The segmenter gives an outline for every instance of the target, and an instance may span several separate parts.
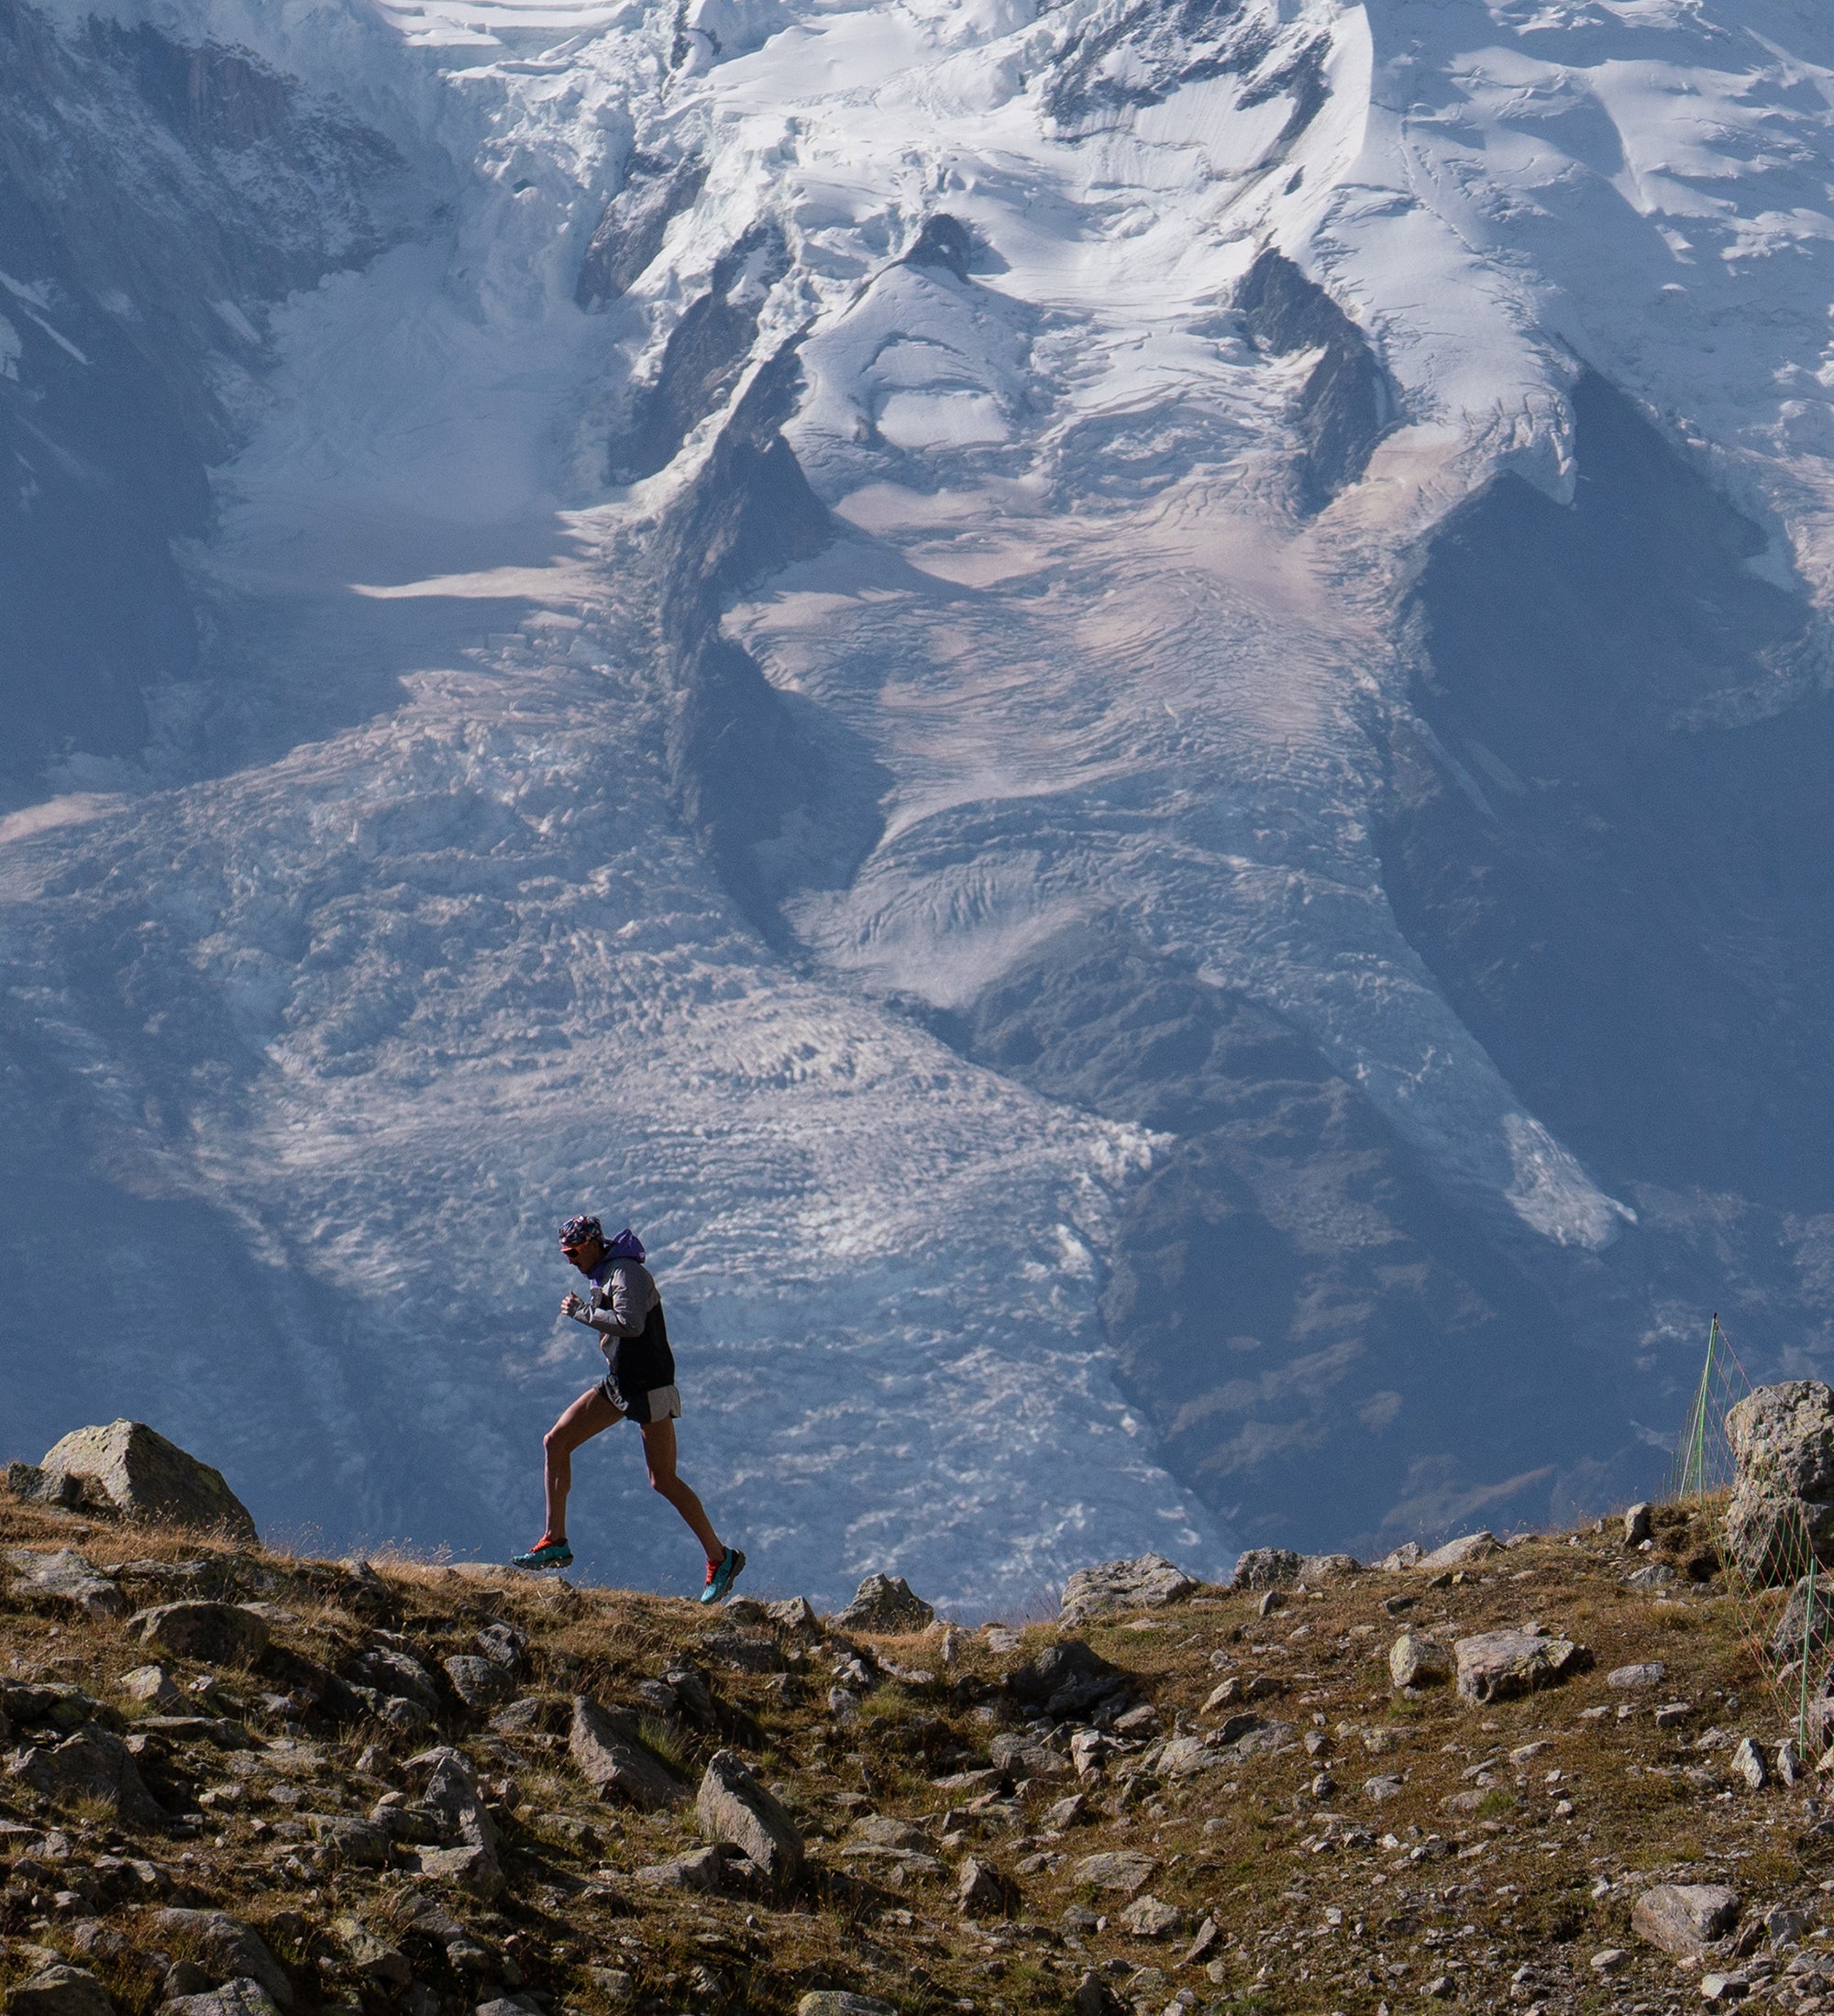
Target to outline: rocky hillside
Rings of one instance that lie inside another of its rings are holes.
[[[876,1578],[841,1615],[735,1599],[720,1611],[468,1563],[316,1561],[56,1501],[38,1471],[0,1500],[1,1978],[11,2016],[358,2016],[768,2010],[821,2016],[1069,2008],[1085,2016],[1179,2016],[1184,2008],[1392,2012],[1428,2006],[1653,2010],[1748,1995],[1813,2011],[1833,1977],[1834,1830],[1818,1778],[1799,1764],[1717,1569],[1711,1515],[1666,1510],[1579,1533],[1497,1543],[1484,1534],[1375,1570],[1265,1550],[1244,1558],[1233,1587],[1201,1586],[1152,1558],[1074,1577],[1060,1616],[951,1626],[897,1583]]]

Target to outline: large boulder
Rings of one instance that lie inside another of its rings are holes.
[[[1272,1547],[1250,1548],[1239,1556],[1232,1586],[1239,1590],[1263,1590],[1291,1585],[1300,1579],[1302,1566],[1301,1556],[1293,1549]]]
[[[1478,1531],[1448,1541],[1420,1558],[1417,1565],[1420,1569],[1435,1570],[1470,1565],[1502,1550],[1501,1544],[1489,1531]]]
[[[1464,1698],[1481,1702],[1518,1697],[1548,1686],[1589,1665],[1591,1657],[1585,1648],[1567,1639],[1536,1628],[1494,1631],[1459,1639],[1454,1644],[1457,1691]]]
[[[253,1979],[282,2010],[292,2009],[295,1994],[287,1975],[258,1933],[245,1922],[218,1911],[170,1908],[155,1912],[154,1922],[164,1943],[221,1981],[243,1978]]]
[[[194,1601],[160,1605],[134,1615],[128,1626],[148,1648],[207,1664],[250,1664],[269,1647],[270,1628],[266,1618],[251,1607],[210,1601]]]
[[[280,2016],[275,2003],[258,1981],[250,1977],[238,1977],[211,1991],[171,1999],[160,2005],[155,2016]]]
[[[216,1470],[196,1460],[143,1423],[121,1419],[105,1426],[80,1428],[59,1440],[38,1466],[48,1485],[67,1478],[81,1481],[85,1498],[128,1516],[195,1528],[249,1544],[258,1541],[253,1519]]]
[[[904,1579],[874,1572],[858,1585],[855,1598],[833,1621],[842,1628],[885,1635],[907,1634],[926,1630],[934,1621],[934,1608],[914,1594]]]
[[[757,1779],[735,1752],[725,1748],[716,1752],[705,1769],[696,1800],[696,1815],[702,1831],[712,1842],[734,1845],[771,1883],[780,1886],[792,1882],[801,1870],[804,1854],[801,1834],[782,1806]]]
[[[1148,1554],[1131,1560],[1115,1560],[1075,1571],[1066,1581],[1060,1612],[1061,1624],[1075,1626],[1099,1616],[1128,1610],[1155,1607],[1190,1596],[1202,1585],[1161,1556]]]
[[[30,1790],[59,1806],[97,1805],[116,1815],[122,1825],[138,1828],[159,1826],[167,1818],[151,1797],[126,1745],[106,1730],[88,1724],[60,1744],[17,1750],[5,1763],[6,1782]]]
[[[1799,1380],[1758,1389],[1735,1405],[1726,1416],[1726,1431],[1736,1462],[1734,1487],[1725,1521],[1725,1553],[1738,1574],[1755,1586],[1767,1587],[1802,1574],[1810,1550],[1823,1564],[1834,1564],[1834,1390],[1819,1381]]]
[[[619,1800],[646,1812],[685,1804],[689,1790],[678,1776],[641,1745],[632,1718],[606,1710],[586,1696],[574,1697],[569,1750],[576,1766],[604,1800]]]

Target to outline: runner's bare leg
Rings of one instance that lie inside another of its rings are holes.
[[[674,1419],[666,1418],[640,1426],[650,1484],[674,1506],[701,1542],[710,1565],[717,1566],[724,1559],[726,1549],[718,1537],[696,1493],[676,1474],[677,1445]]]
[[[624,1417],[596,1386],[568,1407],[544,1438],[547,1520],[544,1536],[552,1541],[566,1538],[566,1509],[571,1483],[570,1457],[573,1450]]]

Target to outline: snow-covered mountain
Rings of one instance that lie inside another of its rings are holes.
[[[539,1431],[592,1373],[591,1339],[559,1318],[553,1226],[581,1206],[636,1224],[654,1250],[683,1369],[683,1463],[770,1586],[830,1596],[877,1566],[962,1605],[1022,1605],[1084,1559],[1154,1547],[1213,1570],[1244,1542],[1370,1548],[1465,1521],[1533,1521],[1648,1486],[1718,1305],[1754,1372],[1827,1369],[1834,1245],[1828,597],[1834,589],[1834,21],[1808,0],[55,0],[0,15],[0,424],[15,474],[0,530],[6,1452],[33,1455],[75,1420],[138,1414],[220,1461],[266,1525],[499,1552],[534,1534]],[[574,1541],[594,1573],[663,1587],[691,1579],[693,1552],[619,1435],[580,1460]]]

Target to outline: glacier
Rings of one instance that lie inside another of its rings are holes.
[[[0,187],[0,413],[18,475],[5,532],[0,866],[9,1449],[32,1457],[77,1420],[138,1415],[221,1463],[267,1529],[329,1543],[503,1553],[534,1533],[539,1432],[593,1373],[591,1339],[560,1319],[553,1227],[580,1207],[635,1223],[653,1250],[681,1362],[683,1467],[768,1589],[831,1598],[878,1567],[967,1612],[1035,1607],[1083,1560],[1152,1548],[1215,1573],[1246,1543],[1357,1547],[1590,1510],[1649,1488],[1718,1305],[1754,1372],[1828,1369],[1828,649],[1834,411],[1834,28],[1806,0],[57,0],[13,4],[5,84],[17,143]],[[577,1460],[574,1543],[589,1575],[688,1587],[693,1555],[615,1432]]]

